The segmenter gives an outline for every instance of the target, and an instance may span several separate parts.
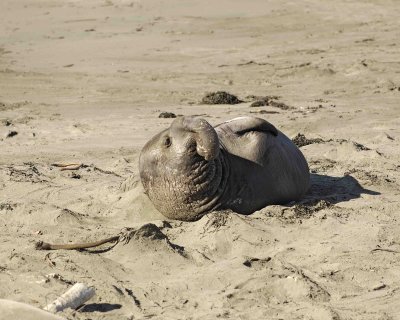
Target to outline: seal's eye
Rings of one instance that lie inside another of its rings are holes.
[[[165,136],[164,142],[164,146],[168,148],[169,147],[170,147],[172,143],[171,138],[167,136],[166,138]]]

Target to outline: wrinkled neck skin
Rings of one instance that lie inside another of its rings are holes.
[[[204,160],[199,163],[197,163],[193,169],[194,176],[192,181],[197,185],[198,185],[203,192],[199,192],[197,195],[193,195],[193,209],[201,214],[200,217],[208,212],[219,209],[223,205],[229,179],[231,166],[226,152],[222,146],[216,159],[209,161]],[[199,199],[197,202],[195,198]]]
[[[219,209],[224,202],[230,171],[229,157],[227,157],[227,152],[221,147],[218,157],[208,162],[199,156],[191,165],[189,177],[189,182],[186,186],[186,190],[187,196],[185,200],[187,206],[185,214],[187,215],[188,211],[194,214],[191,218],[191,220],[196,220],[201,218],[205,214],[211,211]]]
[[[194,164],[192,168],[192,176],[190,180],[197,186],[198,193],[194,192],[190,198],[191,210],[197,214],[194,220],[200,219],[204,215],[211,211],[228,209],[237,210],[242,210],[242,200],[239,195],[247,190],[246,178],[241,171],[232,171],[231,169],[234,165],[237,157],[233,157],[221,144],[219,154],[217,158],[211,161],[203,160]],[[188,189],[193,193],[193,187]],[[250,212],[244,211],[242,212],[247,214]]]
[[[227,152],[221,147],[219,154],[214,160],[207,161],[202,157],[197,154],[190,157],[183,157],[186,160],[180,163],[174,163],[174,167],[162,169],[163,175],[149,175],[145,182],[145,189],[148,190],[148,194],[157,209],[169,218],[187,221],[194,221],[199,219],[204,215],[211,211],[216,210],[223,206],[230,173],[230,165],[228,159]],[[187,158],[192,160],[187,163]]]

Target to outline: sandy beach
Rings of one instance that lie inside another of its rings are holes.
[[[97,295],[77,311],[69,309],[58,314],[67,319],[364,319],[379,320],[400,319],[400,18],[400,2],[393,0],[284,1],[104,0],[2,0],[0,28],[0,298],[22,302],[42,308],[80,281],[95,288]],[[214,125],[238,116],[251,115],[266,119],[291,138],[304,134],[301,150],[310,165],[312,186],[303,201],[285,206],[269,206],[248,216],[226,211],[210,213],[194,223],[168,220],[157,211],[144,193],[138,170],[138,160],[141,149],[148,140],[171,123],[172,118],[158,118],[163,111],[178,115],[199,115]],[[79,251],[35,251],[36,241],[59,243],[87,242],[117,235],[124,230],[134,230],[131,242]],[[207,105],[200,102],[207,92],[225,91],[235,95],[244,102],[233,105]],[[254,97],[274,96],[274,105],[251,107]],[[59,170],[53,163],[81,163],[78,170]]]

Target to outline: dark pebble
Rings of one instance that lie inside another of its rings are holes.
[[[250,107],[257,107],[268,106],[269,104],[268,105],[268,100],[257,100],[250,104]]]
[[[204,104],[230,104],[230,105],[242,103],[243,101],[239,99],[235,96],[231,94],[224,91],[219,91],[215,92],[207,93],[202,99],[201,103]]]
[[[309,139],[305,137],[305,135],[298,133],[292,140],[295,144],[299,148],[304,146],[316,143],[323,143],[324,141],[323,139],[319,138],[313,139]]]
[[[175,118],[177,117],[174,113],[168,112],[163,112],[159,114],[159,118]]]
[[[15,136],[19,133],[16,131],[9,131],[7,135],[6,134],[6,138],[10,138]]]
[[[71,178],[76,179],[81,179],[81,175],[74,172],[71,173]]]

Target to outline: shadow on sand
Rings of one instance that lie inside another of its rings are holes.
[[[84,306],[79,310],[82,312],[108,312],[114,310],[119,309],[123,306],[121,304],[117,304],[101,303],[91,303],[93,304],[88,304]]]
[[[359,198],[362,194],[377,195],[381,193],[374,191],[363,188],[355,178],[349,175],[346,175],[342,177],[336,177],[324,175],[316,174],[311,174],[311,185],[310,189],[305,196],[303,202],[319,200],[324,200],[328,201],[333,204],[348,201],[352,199]]]

